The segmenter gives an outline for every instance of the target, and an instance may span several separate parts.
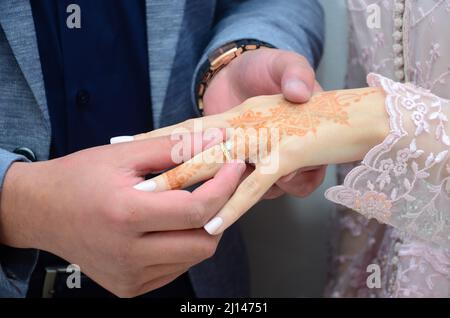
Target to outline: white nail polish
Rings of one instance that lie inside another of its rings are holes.
[[[119,137],[114,137],[110,139],[110,143],[113,144],[121,143],[125,142],[129,142],[134,140],[134,137],[132,136],[117,136]]]
[[[138,190],[142,191],[151,192],[155,190],[157,185],[156,184],[153,180],[146,180],[134,186],[135,189]]]
[[[223,219],[220,217],[215,217],[204,226],[204,228],[208,233],[212,235],[216,234],[217,230],[221,227],[223,223]]]

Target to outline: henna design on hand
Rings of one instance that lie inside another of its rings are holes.
[[[311,98],[309,102],[300,105],[291,103],[285,100],[280,100],[274,107],[264,108],[255,106],[228,120],[228,124],[233,128],[241,131],[231,136],[232,148],[230,152],[234,160],[238,158],[253,163],[257,163],[261,157],[271,152],[273,128],[277,130],[276,140],[278,141],[284,137],[289,136],[303,137],[309,133],[315,134],[320,125],[325,121],[331,121],[338,124],[350,126],[347,107],[359,102],[366,96],[380,92],[377,90],[366,90],[349,92],[335,91],[319,93]],[[207,163],[196,160],[187,162],[164,173],[166,181],[170,189],[181,189],[187,185],[192,184],[192,179],[203,170],[208,167]],[[249,127],[256,134],[253,139],[248,133]],[[267,141],[265,149],[260,148],[261,140]],[[224,155],[220,151],[220,157]],[[265,136],[260,135],[265,132]]]
[[[251,109],[247,110],[238,116],[227,121],[232,128],[253,128],[257,130],[263,128],[278,128],[280,132],[280,138],[284,136],[304,136],[310,132],[315,133],[323,120],[327,120],[344,125],[349,125],[349,116],[346,107],[358,102],[365,96],[379,92],[376,90],[372,90],[361,93],[326,92],[318,94],[312,97],[309,102],[301,105],[291,103],[285,100],[281,101],[277,106],[270,108],[268,113]]]
[[[165,178],[168,185],[170,189],[182,189],[199,170],[203,167],[204,163],[197,163],[199,162],[193,163],[188,162],[178,166],[164,173]]]

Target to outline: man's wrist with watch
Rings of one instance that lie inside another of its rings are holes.
[[[200,114],[203,115],[204,108],[203,99],[205,93],[208,86],[216,75],[233,60],[248,51],[253,51],[262,48],[276,48],[272,45],[262,41],[251,39],[246,39],[244,40],[240,40],[228,43],[215,50],[208,55],[208,59],[201,65],[195,80],[195,100],[197,109]]]

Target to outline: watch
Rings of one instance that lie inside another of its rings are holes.
[[[262,47],[271,48],[276,48],[272,45],[262,41],[251,39],[246,39],[229,43],[215,50],[208,55],[208,59],[201,67],[198,73],[196,81],[196,99],[198,111],[203,115],[203,97],[209,84],[216,74],[237,57],[246,52],[256,50]]]

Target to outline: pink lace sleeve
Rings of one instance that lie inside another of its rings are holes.
[[[382,87],[386,93],[386,108],[390,118],[391,131],[382,144],[378,145],[369,151],[360,165],[352,170],[346,177],[343,185],[333,187],[326,191],[325,197],[330,200],[348,207],[370,218],[374,218],[383,223],[389,224],[409,235],[436,243],[441,246],[450,247],[450,166],[449,162],[450,128],[448,121],[450,110],[450,101],[440,98],[426,90],[410,84],[401,84],[375,74],[368,74],[368,82],[370,86]]]

